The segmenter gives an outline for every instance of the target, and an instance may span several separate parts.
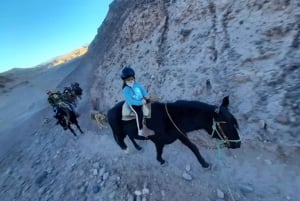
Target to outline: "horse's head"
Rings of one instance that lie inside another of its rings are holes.
[[[228,148],[240,148],[241,144],[241,142],[238,130],[238,123],[235,117],[230,112],[228,108],[229,102],[229,97],[227,96],[228,97],[224,97],[222,103],[218,109],[217,107],[214,113],[213,128],[213,130],[212,137],[221,139]]]

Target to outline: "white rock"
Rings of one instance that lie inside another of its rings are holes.
[[[142,193],[143,194],[149,194],[150,192],[151,191],[147,188],[143,188]]]
[[[268,159],[266,159],[264,160],[266,164],[271,165],[272,165],[272,161]]]
[[[264,120],[260,120],[259,123],[259,128],[264,129],[266,128],[266,124]]]
[[[185,169],[188,173],[191,169],[191,168],[190,164],[187,164],[185,168]]]
[[[224,193],[219,189],[217,189],[217,197],[221,199],[224,199]]]
[[[252,185],[250,184],[239,184],[239,186],[240,190],[244,193],[250,193],[254,192],[254,189]]]
[[[94,176],[98,175],[98,170],[97,169],[93,169],[93,174]]]
[[[186,180],[191,181],[192,180],[192,176],[186,172],[185,171],[182,175],[182,177]]]
[[[137,190],[133,192],[135,193],[134,194],[137,196],[141,196],[142,194],[142,192],[138,190]]]

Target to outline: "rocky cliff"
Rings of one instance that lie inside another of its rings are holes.
[[[100,109],[106,111],[116,102],[122,99],[119,74],[123,65],[130,65],[136,70],[137,80],[147,86],[150,94],[160,97],[160,101],[174,101],[178,99],[193,99],[211,103],[218,104],[223,96],[230,95],[232,111],[236,114],[241,125],[242,134],[246,138],[258,137],[259,139],[276,143],[300,144],[300,114],[300,48],[300,2],[295,0],[275,0],[271,1],[249,0],[238,1],[230,0],[207,1],[189,0],[180,1],[172,0],[116,0],[111,3],[108,15],[99,29],[97,35],[89,47],[88,55],[97,67],[94,84],[91,93],[93,97],[101,100]]]

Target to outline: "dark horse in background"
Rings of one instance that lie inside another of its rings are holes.
[[[82,89],[79,84],[79,83],[76,82],[71,84],[72,93],[77,97],[80,99],[81,99],[82,93]]]
[[[67,87],[66,86],[63,92],[63,96],[64,100],[65,101],[72,104],[73,106],[77,107],[77,98],[76,94],[74,94],[71,88]]]
[[[207,168],[210,166],[201,155],[196,145],[189,140],[187,133],[194,130],[203,129],[214,138],[217,138],[223,141],[225,146],[232,149],[239,148],[241,144],[240,138],[238,132],[238,124],[236,118],[228,111],[229,100],[228,96],[223,99],[221,106],[211,105],[197,101],[192,101],[180,100],[173,103],[166,103],[154,102],[151,106],[151,118],[146,120],[147,127],[154,130],[155,134],[146,138],[137,135],[138,131],[137,132],[136,120],[122,121],[122,106],[124,102],[119,102],[112,108],[108,112],[107,118],[112,130],[114,138],[117,143],[124,151],[128,148],[124,141],[125,137],[128,136],[134,145],[136,149],[140,150],[141,148],[135,141],[136,138],[141,140],[150,139],[155,145],[157,154],[156,159],[162,164],[166,163],[162,156],[164,145],[173,143],[177,138],[193,152],[203,168]]]
[[[64,129],[65,130],[69,129],[73,134],[75,136],[77,136],[74,130],[71,126],[71,124],[75,124],[76,126],[83,135],[83,132],[81,128],[78,123],[76,115],[72,110],[66,107],[58,107],[57,110],[56,115],[56,119],[57,117],[58,121],[57,123],[61,125]]]

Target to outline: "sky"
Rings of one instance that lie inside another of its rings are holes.
[[[92,42],[97,33],[97,30],[106,16],[109,8],[109,4],[114,0],[74,0],[70,1],[64,0],[2,0],[0,4],[0,73],[16,67],[21,68],[35,67],[40,64],[51,60],[56,57],[70,52]]]

